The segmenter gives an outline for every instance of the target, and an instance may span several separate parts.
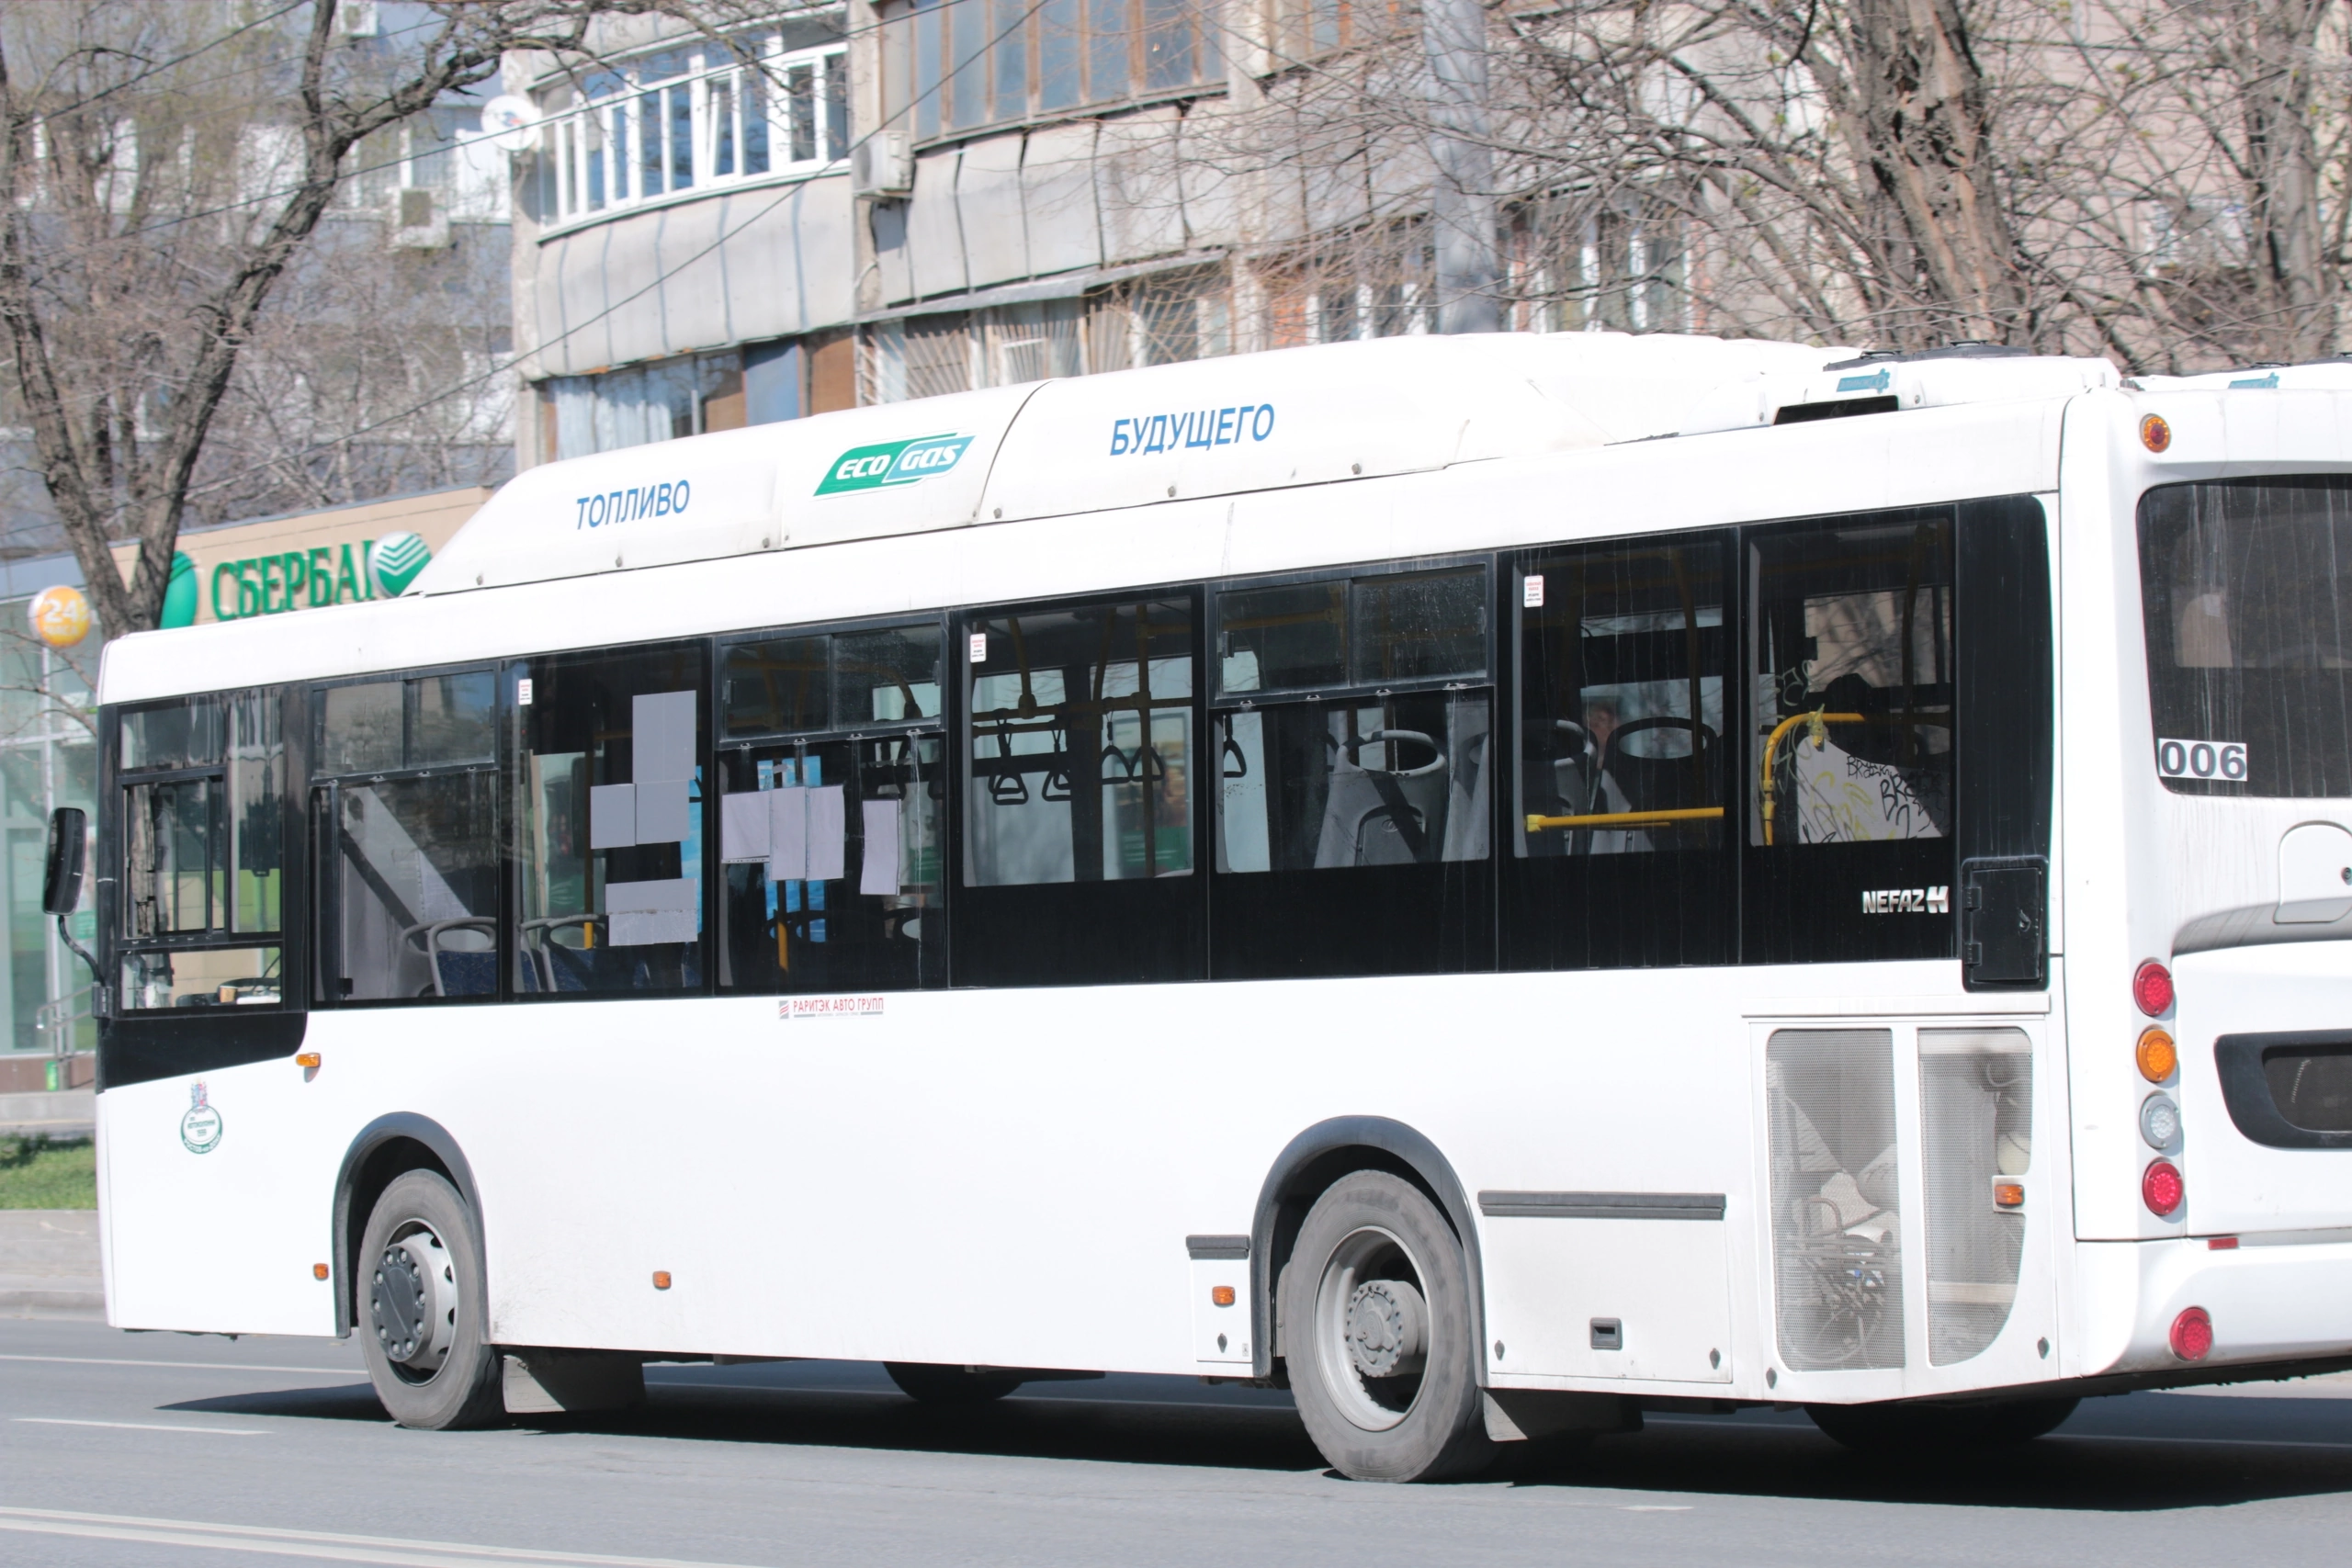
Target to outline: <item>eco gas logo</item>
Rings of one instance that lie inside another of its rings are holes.
[[[910,484],[954,468],[975,438],[967,435],[943,434],[852,448],[837,457],[815,492],[819,496]]]

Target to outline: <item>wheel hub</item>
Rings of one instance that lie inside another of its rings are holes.
[[[1421,1293],[1409,1282],[1395,1280],[1370,1280],[1355,1286],[1347,1312],[1346,1333],[1351,1358],[1363,1377],[1385,1378],[1419,1373],[1425,1366],[1427,1310]]]
[[[440,1369],[454,1337],[457,1298],[453,1264],[437,1235],[420,1227],[395,1237],[379,1258],[370,1284],[370,1317],[379,1342],[389,1360],[407,1374],[427,1379]]]

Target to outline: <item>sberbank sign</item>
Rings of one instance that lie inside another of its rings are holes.
[[[432,552],[418,534],[403,532],[372,539],[218,562],[211,568],[210,602],[215,619],[226,621],[397,596],[430,561]]]
[[[814,493],[819,496],[910,484],[954,468],[975,438],[967,435],[942,434],[852,448],[836,458]]]

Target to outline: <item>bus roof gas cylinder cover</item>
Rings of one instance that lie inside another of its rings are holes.
[[[2290,828],[2280,839],[2278,850],[2278,899],[2273,920],[2278,923],[2330,923],[2352,913],[2352,832],[2332,822],[2312,822]]]
[[[2142,1011],[2151,1017],[2159,1017],[2170,1009],[2174,1000],[2174,987],[2168,970],[2161,964],[2152,960],[2142,964],[2134,975],[2132,987],[2134,1000]]]

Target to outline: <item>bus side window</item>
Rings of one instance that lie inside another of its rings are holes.
[[[1953,950],[1954,705],[1953,513],[1945,508],[1756,530],[1749,535],[1750,764],[1745,957],[1755,962],[1950,956]]]
[[[516,691],[520,739],[514,774],[518,889],[510,943],[517,994],[693,991],[705,986],[704,898],[707,648],[695,642],[629,651],[551,657],[508,668],[506,678]]]
[[[958,644],[969,679],[961,765],[964,770],[962,878],[956,907],[956,974],[958,984],[1042,985],[1199,979],[1204,972],[1200,879],[1196,873],[1196,602],[1187,593],[1055,608],[982,612],[966,617]]]
[[[940,891],[944,757],[940,726],[942,631],[933,624],[831,634],[806,634],[733,644],[723,650],[719,751],[721,901],[720,986],[754,992],[890,990],[944,985],[947,976]]]
[[[1491,964],[1489,572],[1480,566],[1398,570],[1220,590],[1216,602],[1216,863],[1211,897],[1211,976],[1224,978],[1455,972]]]
[[[1732,650],[1726,624],[1728,547],[1720,533],[1525,552],[1515,559],[1510,592],[1517,620],[1516,728],[1503,923],[1507,967],[1550,968],[1723,963],[1732,959],[1736,934],[1728,782],[1736,745],[1725,724],[1726,675]]]
[[[497,991],[499,811],[496,763],[496,674],[486,670],[324,687],[312,692],[312,829],[317,846],[318,999],[324,1002],[404,1001],[493,997]]]

